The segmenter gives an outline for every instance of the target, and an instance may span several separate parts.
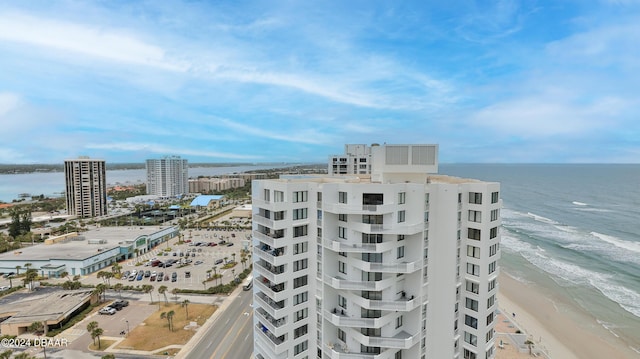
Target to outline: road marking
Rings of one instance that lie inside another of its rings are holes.
[[[247,317],[242,324],[238,330],[238,332],[234,338],[231,343],[233,344],[237,339],[241,333],[242,328],[244,327],[249,320],[250,319],[252,319],[252,316],[247,316]],[[234,349],[234,345],[230,345],[226,352],[222,355],[222,359],[226,358],[227,355],[231,349]],[[221,342],[222,343],[231,332],[229,332],[223,339]],[[212,359],[213,359],[213,354],[211,358]]]

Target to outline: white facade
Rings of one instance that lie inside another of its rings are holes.
[[[259,358],[461,358],[478,359],[493,358],[493,333],[496,302],[499,249],[500,207],[499,184],[427,174],[437,172],[437,145],[386,145],[373,147],[371,175],[318,178],[293,176],[253,182],[254,294],[254,357]]]
[[[177,156],[168,156],[161,159],[150,159],[146,160],[147,179],[147,194],[154,195],[161,197],[171,197],[189,193],[188,170],[188,161]]]
[[[87,157],[82,157],[75,159],[65,160],[64,165],[65,169],[66,199],[67,214],[74,215],[83,218],[88,218],[105,215],[107,214],[106,175],[106,166],[104,160],[91,159]]]

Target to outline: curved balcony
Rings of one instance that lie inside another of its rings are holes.
[[[328,203],[322,203],[322,209],[327,212],[337,214],[389,214],[393,213],[397,210],[397,206],[394,204],[372,205],[356,204]]]
[[[332,250],[336,252],[365,253],[381,253],[386,251],[390,251],[397,246],[397,242],[393,241],[378,243],[349,243],[342,241],[325,239],[323,242],[325,248]]]
[[[365,353],[357,352],[352,352],[345,346],[333,343],[329,343],[324,345],[324,353],[328,354],[332,359],[377,359],[390,358],[386,350],[382,350],[380,354]]]
[[[325,319],[329,320],[334,325],[341,327],[366,328],[380,328],[392,322],[397,315],[394,313],[389,313],[379,318],[361,318],[349,317],[348,314],[343,314],[343,310],[339,308],[331,311],[325,310],[323,312]]]
[[[348,280],[338,277],[328,275],[324,275],[324,282],[332,287],[336,289],[347,290],[356,290],[379,291],[383,290],[393,285],[397,281],[396,276],[385,279],[377,281],[366,281]]]
[[[399,311],[408,312],[420,307],[421,301],[417,298],[410,296],[402,297],[396,300],[391,301],[379,300],[369,300],[357,295],[351,297],[354,303],[366,309],[379,310],[395,311]]]
[[[348,262],[356,268],[369,272],[397,273],[412,273],[420,270],[422,265],[421,260],[414,261],[410,262],[390,263],[381,263],[367,262],[362,260],[356,259],[352,259]]]
[[[357,341],[366,346],[381,347],[399,349],[409,349],[420,342],[420,335],[416,334],[412,335],[404,331],[402,331],[392,337],[381,337],[367,336],[362,334],[358,331],[352,330],[348,330]]]
[[[358,232],[372,234],[396,234],[413,235],[421,232],[428,228],[428,223],[423,222],[419,222],[411,224],[406,222],[401,223],[383,224],[354,223],[350,223],[349,228]]]

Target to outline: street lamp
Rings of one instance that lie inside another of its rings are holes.
[[[129,322],[130,321],[126,320],[127,328],[127,332],[126,334],[127,338],[130,330],[129,329]]]

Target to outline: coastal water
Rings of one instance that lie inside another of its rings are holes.
[[[52,197],[61,195],[65,189],[65,180],[63,172],[33,172],[35,173],[15,174],[0,174],[0,201],[9,202],[18,198],[20,193],[28,193],[35,196],[41,194]],[[213,176],[257,170],[270,169],[279,167],[275,165],[248,165],[244,166],[210,167],[195,167],[189,168],[189,176],[194,178],[200,176]],[[117,184],[126,185],[143,184],[146,180],[146,169],[132,169],[130,170],[108,170],[106,174],[106,180],[108,185],[113,185]]]
[[[640,354],[640,165],[441,165],[440,173],[501,183],[503,204],[502,217],[503,228],[501,248],[503,253],[501,263],[503,270],[520,281],[540,285],[557,295],[565,297],[582,311],[586,312],[612,333],[625,341]]]

